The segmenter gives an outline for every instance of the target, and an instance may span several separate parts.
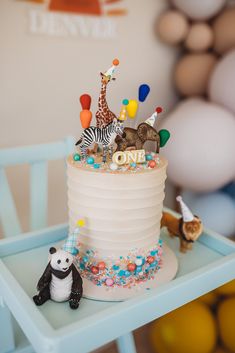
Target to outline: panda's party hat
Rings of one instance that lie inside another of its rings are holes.
[[[156,120],[158,114],[162,112],[162,108],[161,107],[157,107],[155,111],[145,122],[146,123],[153,127]]]
[[[112,66],[103,74],[107,77],[113,78],[112,77],[116,68],[119,64],[119,60],[118,59],[114,59],[112,63]]]
[[[182,213],[183,221],[185,222],[189,222],[193,221],[194,217],[194,216],[188,207],[184,202],[181,196],[177,196],[176,199],[180,204],[181,211]]]
[[[63,250],[68,252],[72,254],[73,255],[77,255],[78,251],[77,247],[77,236],[81,230],[79,229],[85,225],[85,223],[84,219],[80,219],[76,222],[76,226],[73,232],[74,233],[69,234],[65,242],[62,247]]]

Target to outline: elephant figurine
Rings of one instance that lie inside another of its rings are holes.
[[[134,147],[138,150],[143,148],[144,143],[147,141],[155,141],[157,144],[156,153],[159,153],[160,147],[163,147],[166,143],[170,136],[170,134],[168,130],[162,130],[158,132],[152,126],[147,123],[143,122],[135,129],[127,127],[125,128],[122,136],[117,136],[115,140],[115,141],[117,145],[117,151],[124,151],[129,147]]]

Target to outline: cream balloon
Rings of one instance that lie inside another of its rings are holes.
[[[213,191],[221,187],[233,179],[235,174],[234,154],[235,146],[235,120],[232,114],[221,107],[198,98],[192,98],[181,102],[171,114],[160,123],[161,127],[170,131],[171,137],[170,141],[162,151],[162,152],[169,162],[168,169],[168,178],[175,184],[186,189],[198,192],[206,192]]]
[[[208,53],[198,53],[196,54],[188,54],[184,56],[180,59],[176,65],[175,69],[174,78],[175,84],[177,88],[182,95],[189,96],[202,95],[206,93],[208,84],[209,78],[215,65],[217,60],[215,55]]]
[[[199,52],[204,51],[208,49],[212,46],[213,42],[214,35],[210,25],[204,22],[197,22],[199,23],[192,24],[189,31],[184,44],[186,48],[194,52]]]
[[[214,102],[222,105],[227,108],[235,114],[235,101],[234,97],[235,87],[235,49],[230,52],[222,58],[220,62],[216,65],[212,74],[210,78],[209,85],[209,93],[210,99]]]
[[[227,0],[198,0],[200,1],[192,0],[172,0],[173,4],[175,5],[177,9],[181,10],[183,12],[192,19],[197,20],[203,20],[208,19],[212,17],[218,13],[225,4]]]
[[[162,14],[159,19],[157,25],[157,32],[162,41],[173,45],[178,44],[183,41],[186,37],[189,27],[189,25],[186,16],[178,11],[174,10],[169,10]]]
[[[183,198],[192,211],[201,218],[203,223],[205,227],[212,229],[220,234],[227,236],[232,236],[235,232],[235,204],[231,197],[221,192],[216,191],[216,192],[207,193],[199,194],[195,193],[183,192]]]

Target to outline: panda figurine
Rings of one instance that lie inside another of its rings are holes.
[[[82,279],[73,262],[73,258],[72,254],[68,252],[61,249],[56,250],[53,246],[49,250],[51,258],[43,274],[39,280],[37,286],[39,293],[33,297],[35,304],[39,306],[46,302],[47,300],[51,299],[57,302],[69,301],[70,309],[77,309],[83,292],[82,283]]]

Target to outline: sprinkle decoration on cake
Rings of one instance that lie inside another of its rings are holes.
[[[109,108],[106,97],[107,89],[115,79],[114,75],[119,63],[119,59],[114,59],[111,67],[104,72],[100,72],[101,84],[97,110],[93,121],[91,108],[92,100],[91,96],[85,92],[80,98],[81,107],[80,120],[83,130],[75,145],[77,150],[67,160],[68,197],[70,244],[75,258],[74,262],[83,280],[84,288],[83,292],[86,297],[101,300],[122,300],[131,296],[142,288],[149,289],[155,281],[162,281],[161,277],[165,266],[164,259],[167,255],[164,250],[165,246],[160,238],[160,226],[163,204],[167,162],[159,153],[160,149],[166,144],[170,137],[169,131],[165,130],[157,131],[154,126],[158,116],[162,111],[161,107],[157,106],[151,115],[138,124],[134,125],[138,110],[138,105],[144,103],[150,92],[150,87],[146,84],[142,84],[138,89],[138,99],[130,99],[124,98],[120,104],[120,110],[117,114]],[[145,151],[145,142],[151,142],[154,150]],[[167,271],[166,276],[167,280],[171,279],[176,272]],[[84,221],[83,227],[78,227],[77,222],[82,217]],[[132,127],[128,127],[126,122],[131,122]]]

